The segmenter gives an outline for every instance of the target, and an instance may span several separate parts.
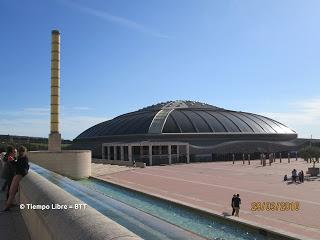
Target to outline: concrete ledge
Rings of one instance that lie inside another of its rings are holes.
[[[88,178],[91,174],[91,150],[64,150],[60,152],[40,151],[32,151],[28,152],[28,157],[31,162],[36,164],[49,170],[70,178],[75,179]]]
[[[35,210],[27,209],[21,210],[22,215],[27,227],[32,240],[76,240],[80,239],[87,240],[137,240],[141,238],[100,213],[88,205],[85,209],[81,210],[70,209],[62,210],[47,209],[45,210]],[[19,195],[20,204],[46,205],[59,204],[72,205],[85,203],[78,199],[31,170],[28,175],[20,182]]]
[[[123,166],[133,166],[133,163],[129,161],[114,160],[110,160],[102,159],[93,158],[92,161],[94,163],[98,163],[107,164]],[[145,168],[146,166],[147,165],[143,162],[136,162],[136,167]]]

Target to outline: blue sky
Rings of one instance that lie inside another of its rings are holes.
[[[67,139],[72,139],[87,128],[98,122],[162,101],[182,99],[196,100],[229,109],[259,113],[280,121],[297,131],[300,137],[320,137],[320,30],[320,1],[314,0],[267,0],[263,1],[249,0],[96,0],[89,1],[54,0],[0,0],[1,51],[0,56],[0,81],[1,85],[0,134],[11,134],[37,136],[47,136],[49,131],[50,56],[51,29],[61,30],[61,110],[62,136]]]

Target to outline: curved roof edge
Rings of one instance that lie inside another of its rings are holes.
[[[291,135],[297,133],[285,125],[273,119],[257,114],[239,111],[234,111],[216,107],[208,104],[194,101],[186,101],[178,100],[161,103],[146,107],[136,111],[120,115],[110,120],[99,123],[89,128],[77,136],[76,139],[85,138],[111,136],[139,135],[175,134],[202,134],[217,135],[224,134],[230,136],[230,134],[254,134],[287,134]]]

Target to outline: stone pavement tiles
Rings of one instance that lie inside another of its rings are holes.
[[[2,211],[3,209],[5,204],[6,198],[6,192],[4,192],[0,191],[0,211],[1,209],[0,216],[0,239],[3,240],[28,240],[30,239],[28,231],[20,212],[19,207],[19,206],[14,207],[9,210],[11,211],[3,212]],[[2,178],[0,181],[1,188],[4,182]]]
[[[210,212],[227,213],[231,212],[230,206],[231,198],[234,193],[239,193],[242,200],[239,220],[245,220],[253,222],[259,225],[263,225],[279,229],[296,234],[315,239],[320,239],[320,178],[314,179],[308,179],[302,184],[283,181],[283,176],[287,173],[289,177],[293,168],[306,171],[311,165],[300,159],[297,161],[292,159],[290,164],[284,158],[280,164],[279,158],[276,163],[271,166],[262,167],[259,161],[251,161],[251,165],[244,164],[240,160],[233,165],[232,162],[219,162],[184,164],[161,166],[154,166],[141,169],[133,169],[121,172],[102,175],[101,172],[99,178],[119,184],[147,193],[159,196],[199,208],[204,209]],[[300,207],[298,211],[255,211],[251,209],[253,203],[260,202],[299,202]]]

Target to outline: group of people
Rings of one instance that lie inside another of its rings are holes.
[[[5,206],[3,211],[8,211],[11,207],[15,206],[14,202],[15,196],[18,190],[19,184],[22,178],[27,175],[29,169],[29,165],[27,155],[27,150],[24,146],[20,146],[18,150],[11,146],[8,146],[5,154],[1,152],[1,159],[2,171],[1,176],[5,181],[3,185],[1,190],[7,192],[6,197],[6,201]]]
[[[298,170],[294,169],[292,171],[292,182],[297,182],[297,178],[301,184],[302,183],[304,182],[304,173],[302,169],[298,174],[297,171]],[[287,175],[284,176],[284,181],[287,181],[288,179]]]
[[[232,198],[231,204],[232,210],[232,216],[236,216],[239,217],[239,213],[241,201],[241,199],[239,195],[240,194],[234,194]]]

